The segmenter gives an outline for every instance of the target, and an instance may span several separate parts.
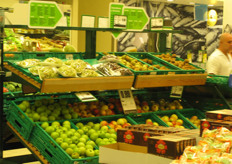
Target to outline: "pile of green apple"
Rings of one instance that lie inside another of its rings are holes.
[[[21,102],[18,106],[32,121],[36,122],[41,121],[39,122],[49,121],[62,120],[67,119],[65,120],[78,118],[78,114],[71,108],[68,105],[68,101],[65,99],[60,99],[56,101],[53,99],[42,99],[40,100],[30,101],[30,102],[25,100]]]
[[[184,128],[183,124],[183,120],[178,118],[179,117],[175,114],[172,114],[170,117],[166,115],[161,117],[160,117],[168,126],[173,127],[180,128]]]
[[[93,101],[95,102],[91,102],[85,103],[81,102],[69,104],[69,107],[73,109],[78,115],[79,116],[84,118],[87,117],[103,116],[110,115],[115,115],[114,108],[115,108],[113,104],[111,103],[107,103],[103,101]]]
[[[61,124],[60,122],[56,121],[55,121],[50,124],[48,122],[44,122],[40,125],[60,146],[68,155],[74,159],[78,159],[83,158],[97,156],[99,155],[99,151],[96,146],[95,140],[99,139],[98,138],[98,134],[95,130],[90,128],[90,125],[86,126],[84,126],[81,128],[77,130],[73,128],[71,128],[71,124],[69,121],[65,121]]]

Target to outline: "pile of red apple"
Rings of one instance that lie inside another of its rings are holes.
[[[163,120],[168,126],[173,127],[180,128],[184,128],[183,124],[183,120],[178,118],[179,117],[175,114],[172,114],[170,117],[166,115],[161,117],[160,116],[161,120]]]
[[[115,130],[116,131],[118,130],[116,129],[124,128],[131,125],[130,122],[129,124],[126,118],[118,118],[120,119],[115,120],[117,121],[113,120],[109,122],[105,121],[101,121],[100,125],[101,124],[103,126],[109,126],[110,128]]]
[[[183,107],[180,102],[179,100],[175,100],[171,101],[170,102],[164,99],[160,99],[157,101],[152,100],[150,101],[142,100],[140,99],[136,96],[134,96],[134,100],[136,105],[137,111],[139,113],[154,112],[160,110],[168,110],[183,109]],[[123,112],[123,109],[121,104],[120,99],[110,98],[108,101],[113,104],[115,105],[119,112]]]
[[[113,104],[112,103],[108,103],[108,104],[102,101],[96,101],[92,102],[86,103],[81,102],[70,104],[69,105],[74,111],[75,112],[77,113],[79,117],[84,117],[82,118],[89,117],[102,116],[111,115],[115,115],[114,108],[115,108]]]

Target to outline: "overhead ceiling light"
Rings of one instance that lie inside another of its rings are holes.
[[[192,2],[189,2],[189,4],[193,4],[192,5],[196,3]]]
[[[166,0],[169,2],[175,1],[173,0]]]
[[[215,6],[211,4],[209,5],[207,6]]]

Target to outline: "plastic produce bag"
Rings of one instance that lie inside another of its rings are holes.
[[[64,77],[78,77],[75,69],[70,66],[67,66],[65,65],[59,68],[58,69],[58,73]]]
[[[15,63],[18,65],[24,68],[28,68],[34,66],[36,66],[40,64],[40,60],[36,59],[27,59],[23,60]]]
[[[58,72],[56,67],[46,66],[45,67],[41,67],[39,70],[38,68],[40,80],[42,80],[52,78],[58,78],[59,76]]]

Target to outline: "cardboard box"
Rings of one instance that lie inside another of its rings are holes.
[[[99,163],[106,164],[149,164],[153,163],[158,164],[162,164],[171,163],[172,160],[167,158],[162,157],[147,153],[147,147],[129,144],[123,143],[118,142],[118,143],[101,146],[100,145],[99,152]]]
[[[145,131],[140,130],[136,130],[123,128],[124,129],[118,129],[117,132],[117,142],[121,142],[137,145],[143,146],[147,146],[147,143],[148,137],[155,136],[161,136],[161,134]]]
[[[173,159],[176,159],[180,157],[181,154],[182,156],[184,149],[188,146],[192,146],[196,145],[196,139],[186,137],[182,137],[173,135],[165,135],[161,137],[160,136],[150,137],[148,139],[148,153],[154,154],[162,156]]]
[[[200,136],[202,136],[203,130],[206,128],[210,130],[216,129],[222,127],[224,127],[230,130],[232,130],[232,122],[221,120],[214,120],[206,119],[202,119],[200,125]]]
[[[211,119],[220,120],[231,121],[232,119],[232,110],[228,109],[222,109],[224,110],[220,110],[208,111],[206,113],[206,119]]]

